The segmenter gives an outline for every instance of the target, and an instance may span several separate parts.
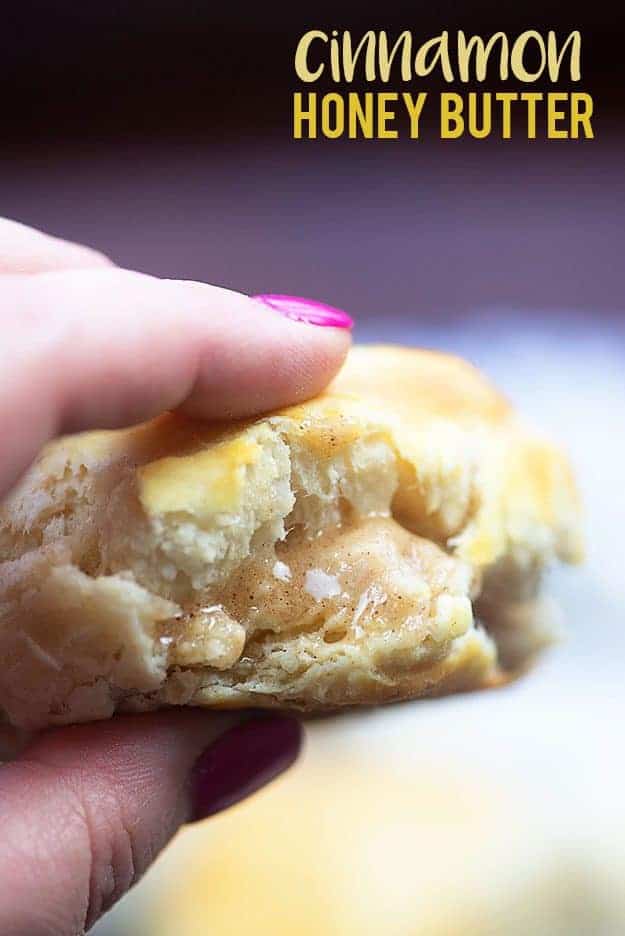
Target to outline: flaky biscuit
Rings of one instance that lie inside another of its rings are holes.
[[[47,447],[0,510],[0,706],[9,722],[22,728],[107,717],[117,709],[141,710],[172,703],[232,707],[253,705],[314,710],[399,699],[495,684],[527,659],[544,637],[545,600],[540,596],[541,570],[556,558],[575,562],[581,555],[578,499],[567,461],[551,444],[524,430],[510,406],[470,364],[448,355],[384,346],[355,347],[338,377],[319,398],[245,423],[208,426],[171,413],[130,430],[93,432],[60,440]]]

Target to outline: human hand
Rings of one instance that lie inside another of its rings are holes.
[[[98,252],[52,238],[11,221],[0,221],[0,432],[4,444],[0,468],[0,497],[6,494],[48,438],[68,432],[129,425],[176,407],[199,418],[224,419],[247,416],[313,396],[332,378],[348,350],[350,319],[336,310],[279,297],[265,297],[263,303],[225,289],[194,282],[165,280],[117,268]],[[249,719],[197,710],[170,710],[48,731],[36,739],[14,760],[0,766],[0,932],[5,936],[67,936],[82,933],[136,881],[182,822],[216,813],[263,785],[292,763],[300,748],[301,730],[296,720],[276,715]]]

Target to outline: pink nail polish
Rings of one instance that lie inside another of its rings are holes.
[[[347,329],[351,329],[354,323],[351,317],[342,310],[314,300],[295,296],[275,294],[262,294],[251,297],[254,301],[264,304],[289,319],[315,325]]]
[[[245,722],[227,731],[202,754],[196,763],[193,772],[193,813],[190,821],[200,820],[223,810],[245,798],[269,782],[289,767],[298,756],[302,742],[302,729],[298,721],[293,717],[263,715]]]

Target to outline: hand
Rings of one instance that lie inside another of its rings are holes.
[[[117,268],[98,252],[52,238],[13,222],[0,220],[0,429],[3,455],[0,464],[0,497],[6,494],[49,437],[84,429],[127,426],[174,407],[211,420],[244,417],[310,397],[323,388],[340,366],[349,345],[349,318],[331,310],[273,299],[260,303],[240,294],[201,283],[165,280]],[[182,822],[211,814],[241,799],[286,768],[296,758],[301,740],[298,722],[280,716],[252,718],[181,709],[53,730],[36,738],[14,761],[0,765],[0,932],[5,936],[65,936],[82,933],[136,881]],[[299,321],[277,313],[286,307]],[[336,326],[320,328],[305,321]]]

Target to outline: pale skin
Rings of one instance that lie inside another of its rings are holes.
[[[161,279],[117,268],[99,252],[54,238],[8,220],[0,220],[0,439],[0,498],[8,492],[48,439],[67,432],[129,425],[176,407],[201,418],[222,419],[247,416],[308,398],[323,388],[340,367],[349,346],[348,331],[293,322],[255,304],[241,294],[202,283]],[[192,709],[115,718],[103,723],[56,729],[36,738],[17,759],[0,766],[0,932],[5,936],[63,936],[83,932],[135,882],[190,813],[189,774],[197,758],[236,718]]]

